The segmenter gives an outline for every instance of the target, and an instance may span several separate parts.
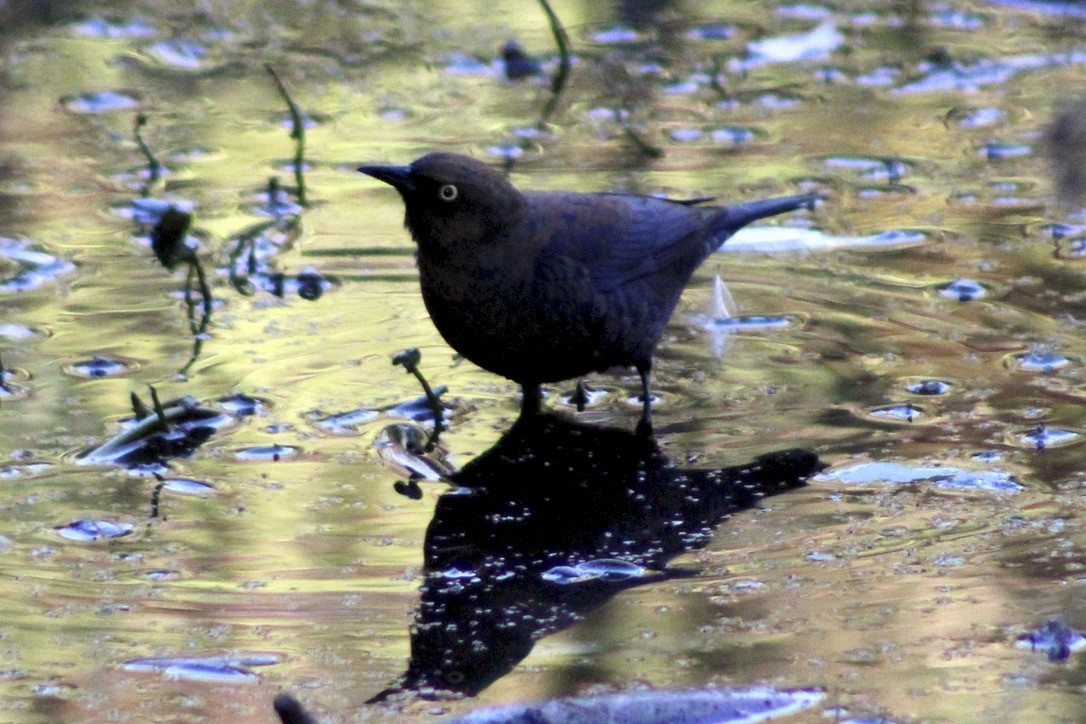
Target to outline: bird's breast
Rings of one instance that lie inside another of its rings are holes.
[[[554,264],[536,259],[530,267],[516,266],[497,274],[455,273],[451,269],[431,266],[420,259],[420,280],[425,304],[435,325],[446,341],[461,354],[479,366],[514,380],[546,382],[569,378],[625,361],[616,358],[607,340],[603,323],[607,307],[593,290],[587,270],[575,263]]]

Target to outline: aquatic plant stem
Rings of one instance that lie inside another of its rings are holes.
[[[559,19],[547,0],[538,0],[546,16],[559,51],[559,67],[552,80],[551,93],[536,125],[541,128],[545,125],[554,111],[567,82],[571,67],[568,35]]]
[[[296,196],[299,204],[303,207],[307,206],[304,171],[305,127],[303,115],[290,95],[278,74],[270,64],[265,64],[265,68],[273,79],[281,96],[287,104],[292,123],[290,137],[295,140],[295,154],[293,162],[293,168],[296,186]]]
[[[144,198],[149,196],[150,188],[161,178],[162,166],[143,139],[141,131],[142,127],[146,125],[147,119],[146,114],[140,113],[136,116],[134,127],[134,137],[136,144],[147,160],[148,166],[148,180],[141,190],[141,194]]]

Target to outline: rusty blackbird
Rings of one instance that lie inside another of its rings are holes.
[[[417,260],[424,303],[442,337],[459,353],[479,366],[522,385],[522,415],[539,411],[541,384],[574,378],[617,366],[635,366],[641,378],[643,407],[639,429],[651,430],[651,396],[649,390],[652,354],[693,271],[734,232],[752,221],[813,205],[814,195],[790,196],[717,207],[701,205],[703,200],[679,201],[630,194],[518,191],[500,172],[468,156],[432,152],[407,166],[367,165],[357,169],[396,188],[406,205],[405,223],[417,245]]]

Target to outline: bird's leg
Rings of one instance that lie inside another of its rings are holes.
[[[588,399],[588,394],[585,386],[583,380],[578,380],[577,382],[575,391],[571,401],[573,402],[578,412],[584,412]]]
[[[642,403],[642,413],[641,418],[637,426],[637,433],[643,435],[651,435],[652,431],[651,410],[651,396],[649,379],[651,372],[651,361],[637,364],[636,367],[641,379],[642,393],[641,397]]]
[[[542,394],[539,383],[522,383],[521,418],[538,415],[540,411]]]

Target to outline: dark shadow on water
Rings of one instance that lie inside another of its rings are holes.
[[[704,546],[727,515],[753,506],[762,498],[802,486],[805,478],[823,467],[813,453],[795,449],[764,455],[747,464],[715,470],[680,469],[665,457],[654,440],[622,430],[597,428],[546,415],[520,421],[493,447],[452,476],[460,487],[440,496],[424,541],[424,580],[411,638],[409,667],[401,678],[369,701],[373,704],[396,696],[438,698],[477,694],[522,662],[539,639],[577,623],[620,591],[640,584],[697,574],[664,568],[678,554]]]

